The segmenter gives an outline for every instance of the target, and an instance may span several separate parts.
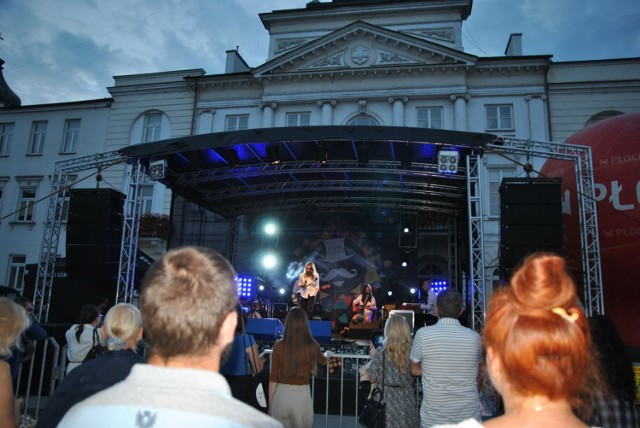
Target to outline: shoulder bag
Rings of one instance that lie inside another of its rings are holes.
[[[385,361],[384,349],[382,352],[382,375],[371,392],[370,396],[365,401],[363,409],[359,418],[359,422],[368,428],[384,428],[386,424],[385,413],[386,404],[384,398],[384,385]]]
[[[92,340],[92,346],[91,348],[85,357],[83,361],[84,362],[94,359],[106,353],[107,351],[106,347],[102,346],[98,337],[98,333],[97,328],[94,328]]]

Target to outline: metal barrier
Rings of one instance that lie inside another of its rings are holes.
[[[337,380],[336,377],[331,377],[330,366],[332,360],[328,361],[322,376],[313,377],[311,383],[311,389],[312,401],[314,404],[314,420],[317,421],[317,416],[324,414],[324,424],[325,428],[347,426],[360,427],[358,416],[361,410],[359,405],[360,399],[360,384],[361,382],[359,369],[368,362],[371,361],[369,355],[345,354],[332,354],[331,358],[340,360],[339,365],[341,368],[339,371],[339,397],[332,397],[330,393],[331,388],[329,387],[331,380]],[[324,380],[326,386],[324,400],[325,404],[323,412],[319,412],[315,405],[316,402],[317,386],[317,380]],[[354,411],[354,415],[345,415],[344,402],[345,404],[345,397],[353,397]],[[345,390],[345,376],[350,376],[354,375],[355,386],[354,386],[353,395],[346,395],[350,392]],[[336,416],[330,413],[330,402],[335,402],[336,398],[340,400],[340,411]],[[416,377],[416,407],[419,407],[420,383]],[[266,356],[270,356],[273,350],[267,349],[260,354],[260,357]],[[271,358],[269,358],[269,369],[271,372]],[[314,423],[314,427],[319,426]]]
[[[17,385],[15,389],[16,393],[16,397],[23,397],[23,407],[21,413],[24,415],[30,415],[37,418],[40,410],[44,407],[43,398],[49,396],[64,376],[66,365],[66,345],[61,349],[54,337],[48,337],[43,341],[37,341],[33,343],[34,350],[30,359],[22,364],[19,370]],[[24,368],[28,368],[27,372]]]
[[[359,427],[358,416],[360,409],[359,403],[361,398],[360,387],[361,382],[359,369],[371,360],[369,355],[347,354],[332,354],[330,359],[317,377],[312,378],[311,385],[312,402],[314,403],[314,416],[324,415],[324,427],[349,426]],[[61,348],[53,337],[49,337],[43,342],[36,342],[32,358],[23,364],[19,372],[16,396],[24,397],[24,406],[21,414],[37,417],[40,411],[46,404],[46,400],[53,392],[65,375],[66,367],[66,345]],[[324,409],[316,409],[316,397],[320,388],[320,380],[324,381],[325,388],[324,395]],[[353,414],[345,415],[345,400],[353,399]],[[339,393],[337,397],[332,395],[330,385],[339,379]],[[340,399],[339,411],[337,415],[330,412],[330,405]],[[271,368],[271,349],[267,349],[261,352],[260,357],[269,357],[269,372]],[[345,387],[347,377],[354,382],[353,390]],[[331,373],[331,365],[336,363],[338,368]],[[334,375],[337,370],[340,376]],[[417,388],[421,385],[418,381]],[[419,405],[418,399],[415,405]]]

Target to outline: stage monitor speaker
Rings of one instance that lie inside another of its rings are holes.
[[[512,269],[519,264],[521,260],[530,254],[539,251],[551,252],[562,255],[563,251],[563,234],[561,200],[561,184],[559,180],[552,180],[544,178],[504,178],[499,188],[501,213],[500,220],[500,265],[505,279],[509,276]]]
[[[92,279],[109,278],[117,276],[122,236],[124,194],[112,189],[73,189],[70,193],[66,246],[67,254],[67,271],[71,277]]]
[[[373,333],[379,330],[380,327],[378,323],[366,323],[353,324],[352,322],[349,326],[349,338],[356,339],[373,340]]]
[[[415,312],[412,310],[392,310],[389,312],[389,316],[402,316],[407,322],[412,333],[414,331],[415,321]]]
[[[318,343],[331,343],[331,321],[309,320],[309,326],[312,334]]]
[[[283,335],[284,327],[280,319],[270,318],[249,318],[245,328],[246,333],[254,336],[255,339],[259,341],[274,341],[278,339]]]

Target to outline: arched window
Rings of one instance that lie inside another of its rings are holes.
[[[379,125],[378,121],[373,118],[369,116],[359,116],[354,118],[349,121],[348,125],[355,126],[379,126]]]
[[[585,124],[585,128],[588,126],[608,118],[623,114],[623,113],[619,111],[607,110],[596,114],[591,117]]]

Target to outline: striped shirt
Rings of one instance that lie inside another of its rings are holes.
[[[469,418],[480,420],[480,404],[477,383],[478,370],[481,357],[481,339],[478,333],[461,325],[457,319],[441,317],[435,325],[421,328],[415,335],[410,357],[414,363],[421,363],[422,373],[423,400],[420,408],[421,428],[430,427],[437,424],[457,423]]]

